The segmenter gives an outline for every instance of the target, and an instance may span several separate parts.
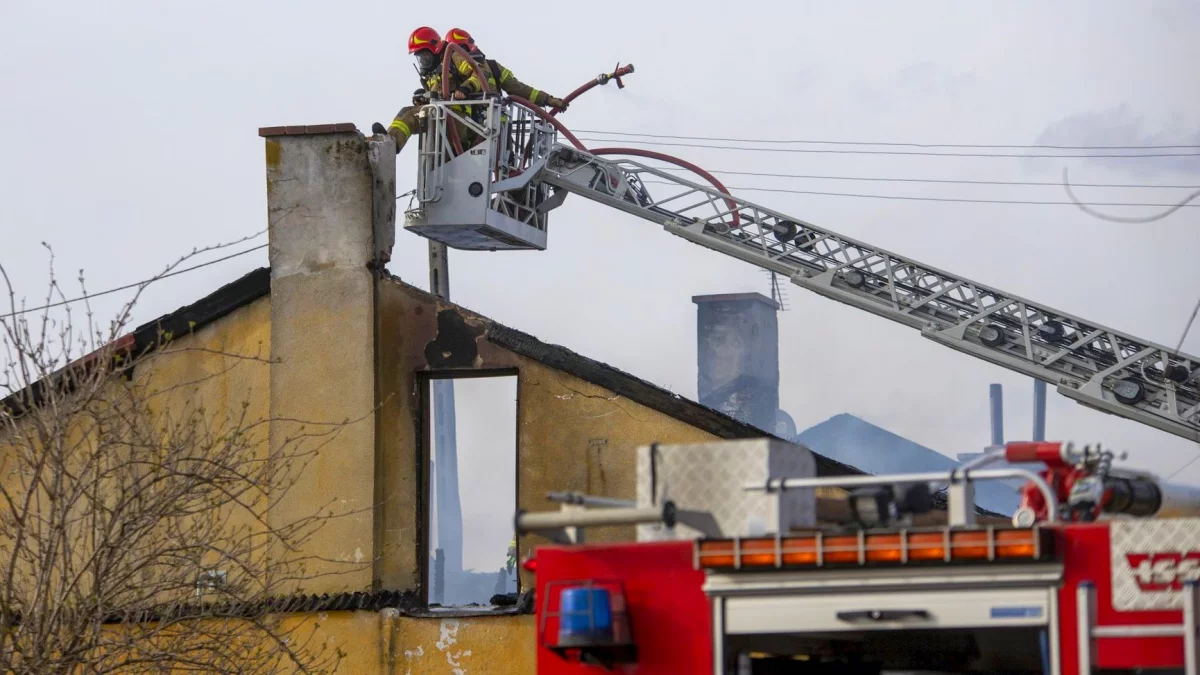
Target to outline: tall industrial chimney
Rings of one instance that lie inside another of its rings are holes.
[[[1034,379],[1034,402],[1033,435],[1031,440],[1036,441],[1045,441],[1046,408],[1046,397],[1047,387],[1045,381]]]
[[[698,399],[700,403],[770,433],[775,432],[779,403],[779,376],[777,303],[766,296],[756,293],[694,296],[692,300],[697,306]]]
[[[1002,384],[995,383],[990,385],[990,409],[991,431],[991,446],[1004,446],[1003,403]]]

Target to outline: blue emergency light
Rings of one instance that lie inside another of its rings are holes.
[[[606,589],[583,586],[563,588],[560,598],[560,611],[559,644],[563,646],[570,645],[589,645],[605,644],[613,642],[612,607],[610,592]]]

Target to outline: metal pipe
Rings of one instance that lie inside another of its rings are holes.
[[[902,484],[945,482],[957,480],[955,473],[961,473],[961,480],[999,480],[1015,478],[1023,478],[1034,484],[1043,494],[1047,505],[1047,520],[1053,522],[1058,519],[1057,500],[1046,480],[1032,471],[1016,468],[969,470],[963,471],[957,468],[949,472],[936,472],[875,476],[845,476],[839,477],[771,479],[765,482],[748,483],[743,485],[743,490],[773,492],[791,489],[828,487],[857,487]]]
[[[982,454],[961,464],[952,471],[951,477],[955,478],[961,475],[965,472],[975,470],[981,467],[995,462],[1005,458],[1006,454],[1006,450],[1003,446],[986,448]]]
[[[445,243],[430,239],[428,248],[429,260],[430,290],[433,294],[445,300],[450,300],[449,266],[448,259],[448,248]]]
[[[1033,441],[1045,441],[1046,408],[1046,398],[1047,386],[1045,381],[1034,379],[1034,398]]]
[[[1195,580],[1190,580],[1184,583],[1183,602],[1183,615],[1184,669],[1185,675],[1197,675],[1198,669],[1197,638],[1197,617],[1198,603],[1197,595],[1200,589]]]
[[[1200,487],[1171,482],[1158,479],[1152,479],[1152,484],[1157,488],[1160,498],[1159,506],[1154,515],[1157,518],[1182,518],[1195,517],[1200,511]]]
[[[549,492],[546,498],[552,502],[606,508],[636,508],[636,502],[632,500],[624,500],[606,497],[598,497],[575,492]]]
[[[670,526],[674,525],[674,503],[667,502],[661,507],[631,508],[610,508],[594,510],[561,511],[518,513],[515,522],[518,534],[575,527],[588,527],[660,523],[664,523]]]
[[[1123,625],[1121,626],[1096,626],[1092,632],[1093,636],[1097,638],[1139,638],[1162,637],[1179,637],[1185,632],[1181,625]]]
[[[1004,442],[1003,419],[1003,396],[1001,384],[996,383],[990,385],[991,446],[1002,446]]]
[[[1096,612],[1094,592],[1094,584],[1090,581],[1083,581],[1078,584],[1076,592],[1077,650],[1077,672],[1090,675],[1095,653],[1095,647],[1092,632],[1096,623]]]

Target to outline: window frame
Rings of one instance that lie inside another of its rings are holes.
[[[417,509],[418,514],[417,537],[419,596],[424,609],[438,614],[464,612],[475,614],[511,614],[513,608],[501,607],[478,608],[462,606],[430,606],[432,587],[430,578],[432,553],[431,538],[433,527],[431,519],[433,505],[431,500],[433,435],[432,428],[432,383],[438,380],[459,380],[506,377],[516,377],[516,414],[513,453],[514,483],[514,500],[511,507],[514,517],[519,507],[521,495],[520,462],[522,380],[518,367],[463,370],[449,369],[418,371],[416,375],[419,401],[417,469],[418,482]],[[514,529],[518,556],[516,574],[518,596],[525,590],[521,580],[519,555],[522,539]]]

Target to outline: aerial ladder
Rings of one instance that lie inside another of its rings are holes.
[[[587,149],[556,117],[519,98],[492,94],[468,101],[435,100],[423,109],[424,129],[420,136],[418,184],[403,224],[410,231],[460,250],[544,250],[548,243],[548,216],[571,193],[643,218],[688,241],[788,277],[795,285],[909,327],[942,345],[1051,384],[1063,395],[1089,407],[1200,442],[1200,359],[848,237],[733,195],[713,176],[686,161],[647,150],[630,148]],[[593,80],[569,96],[630,73],[631,66]],[[483,139],[469,147],[462,147],[461,137]],[[645,160],[674,164],[674,170],[650,164]],[[681,177],[680,169],[695,174],[697,181]]]

